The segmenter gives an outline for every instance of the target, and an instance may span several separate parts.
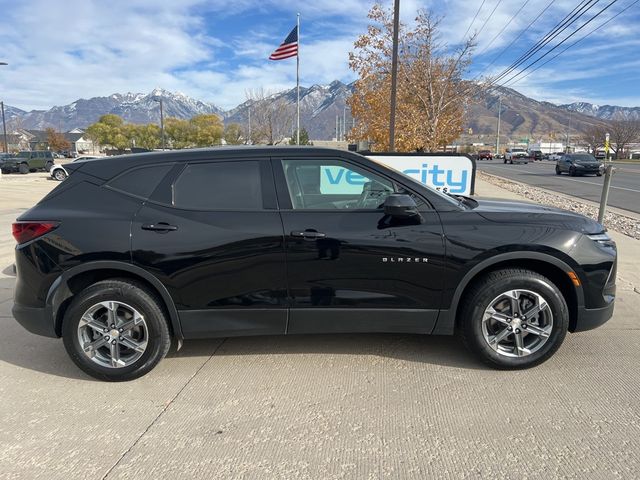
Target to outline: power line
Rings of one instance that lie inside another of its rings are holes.
[[[555,0],[551,0],[546,6],[518,35],[518,36],[513,39],[511,43],[504,48],[485,68],[485,69],[473,79],[476,80],[483,74],[487,71],[489,67],[495,63],[517,40],[519,40],[524,33],[529,30],[532,25],[551,7]]]
[[[503,86],[517,78],[523,74],[524,72],[544,58],[559,47],[594,20],[614,4],[619,0],[612,0],[609,4],[602,9],[590,19],[578,28],[556,45],[544,54],[531,63],[526,66],[519,72],[508,80],[503,83]]]
[[[464,42],[464,40],[466,37],[478,16],[484,4],[485,4],[486,0],[483,0],[474,17],[473,18],[466,31],[462,38]]]
[[[559,52],[549,59],[530,71],[525,75],[514,83],[517,83],[530,75],[534,72],[541,68],[545,65],[549,63],[560,55],[597,31],[612,21],[627,10],[639,2],[640,0],[636,0],[629,5],[608,20],[586,34]]]
[[[519,66],[533,56],[564,31],[567,29],[596,4],[600,0],[584,0],[576,7],[558,24],[540,40],[495,78],[491,83],[496,83],[516,69]]]
[[[502,2],[504,0],[498,0],[498,1],[493,9],[489,15],[485,20],[480,28],[476,33],[476,35],[479,35],[482,31],[495,12],[498,7]]]
[[[531,0],[526,0],[523,4],[519,9],[510,19],[503,27],[492,39],[482,51],[477,55],[479,56],[485,53],[495,41],[506,29],[512,22],[520,13],[529,2]]]

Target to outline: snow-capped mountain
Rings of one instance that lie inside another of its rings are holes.
[[[606,120],[640,120],[640,107],[624,107],[608,105],[599,105],[583,102],[573,102],[575,103],[560,105],[560,108],[577,112]]]
[[[35,110],[18,115],[21,128],[44,129],[50,127],[65,131],[75,128],[83,128],[97,121],[101,115],[111,113],[119,115],[126,121],[134,123],[141,123],[158,122],[160,117],[159,104],[155,99],[162,98],[165,117],[189,118],[198,114],[216,114],[221,115],[222,111],[214,105],[191,98],[179,92],[175,93],[158,88],[147,94],[139,93],[113,94],[107,97],[96,97],[89,99],[80,99],[70,104],[63,106],[56,106],[48,110]]]
[[[32,129],[42,129],[50,127],[66,131],[75,128],[84,128],[98,120],[101,115],[111,113],[119,115],[129,122],[138,123],[158,122],[160,114],[157,99],[162,98],[165,116],[187,119],[199,114],[219,114],[225,123],[247,124],[250,109],[256,101],[249,100],[228,111],[223,111],[214,105],[194,99],[183,94],[160,89],[147,93],[128,93],[78,100],[68,105],[54,107],[50,110],[25,112],[17,108],[5,106],[8,126]],[[465,130],[469,129],[473,135],[495,135],[499,101],[502,97],[501,131],[505,135],[517,137],[552,137],[559,138],[568,133],[575,135],[595,124],[612,119],[640,119],[640,107],[599,106],[588,103],[574,103],[560,106],[532,99],[510,88],[502,87],[486,94],[483,99],[470,105],[465,123]],[[301,124],[309,133],[311,139],[324,140],[335,138],[336,116],[342,122],[346,112],[347,131],[352,122],[346,102],[353,90],[353,85],[335,81],[330,84],[300,88],[301,108]],[[292,88],[269,96],[269,101],[284,101],[295,112],[296,90]]]
[[[301,126],[307,130],[311,139],[330,139],[335,137],[336,116],[339,116],[341,123],[344,119],[344,109],[347,99],[353,91],[353,84],[347,85],[337,80],[328,85],[314,85],[310,87],[300,87],[300,116]],[[249,110],[255,102],[250,100],[224,113],[225,122],[234,122],[244,124],[248,122]],[[283,100],[294,109],[296,102],[296,88],[270,95],[269,100],[276,101]],[[351,123],[351,118],[347,109],[346,115],[347,129]]]

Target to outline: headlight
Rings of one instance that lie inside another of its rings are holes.
[[[594,234],[590,234],[586,236],[593,241],[594,241],[603,246],[610,247],[615,247],[616,245],[614,240],[605,232],[606,233]]]

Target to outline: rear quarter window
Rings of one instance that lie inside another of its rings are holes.
[[[107,183],[107,187],[116,190],[145,199],[149,198],[160,182],[169,172],[174,164],[164,164],[162,165],[156,165],[134,168],[126,171]]]

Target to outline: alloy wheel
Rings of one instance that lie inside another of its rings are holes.
[[[143,315],[134,308],[124,303],[116,301],[104,301],[90,307],[82,316],[79,322],[77,332],[80,348],[89,359],[100,366],[111,368],[121,368],[131,365],[141,358],[146,349],[148,341],[148,329]]]
[[[483,315],[482,326],[482,333],[487,344],[499,354],[509,357],[522,357],[530,355],[541,349],[548,341],[553,329],[553,315],[548,304],[541,295],[530,290],[519,289],[507,291],[499,295],[490,302]]]

